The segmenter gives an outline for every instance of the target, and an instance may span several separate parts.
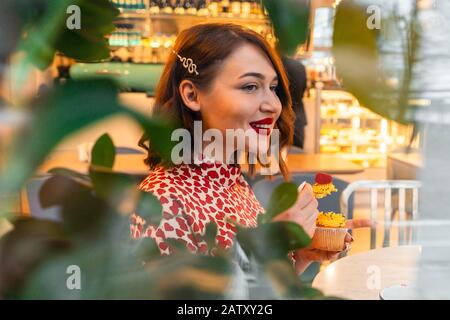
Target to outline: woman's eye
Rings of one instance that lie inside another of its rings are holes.
[[[251,85],[247,85],[243,87],[243,91],[244,89],[247,93],[251,93],[253,92],[257,89],[257,85],[255,84],[249,84]]]
[[[271,91],[274,91],[275,93],[276,89],[277,91],[278,85],[273,85],[270,87]]]

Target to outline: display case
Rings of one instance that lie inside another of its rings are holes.
[[[341,90],[325,90],[316,91],[317,96],[315,100],[319,103],[320,117],[319,137],[317,138],[318,148],[321,153],[334,153],[339,154],[348,159],[365,167],[384,167],[386,164],[386,157],[388,153],[402,148],[408,145],[413,129],[411,126],[405,126],[386,119],[374,113],[360,105],[357,99],[349,93]]]

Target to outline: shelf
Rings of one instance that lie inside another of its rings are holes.
[[[358,118],[361,120],[369,120],[380,121],[384,119],[380,116],[362,116],[358,115],[346,116],[341,116],[343,115],[335,116],[327,115],[325,116],[321,116],[322,121],[333,120],[351,120],[354,118]]]
[[[258,25],[262,25],[271,26],[271,21],[267,18],[250,17],[248,18],[232,16],[202,16],[183,14],[184,15],[172,14],[150,14],[142,9],[138,11],[125,11],[120,14],[116,19],[116,21],[126,20],[130,19],[131,20],[142,19],[140,20],[150,19],[150,21],[169,20],[179,22],[179,21],[184,22],[188,21],[193,24],[196,24],[204,22],[209,22],[228,23],[232,22],[240,24]]]
[[[116,18],[116,20],[129,19],[145,19],[150,15],[145,11],[147,10],[121,10],[121,11],[120,15]]]
[[[199,22],[203,21],[218,22],[225,22],[223,23],[234,21],[242,23],[255,24],[271,24],[270,20],[266,18],[262,18],[252,17],[248,18],[232,16],[202,16],[190,15],[184,14],[186,15],[168,14],[153,14],[149,15],[150,19],[157,20],[168,20],[166,19],[173,20],[196,20]]]

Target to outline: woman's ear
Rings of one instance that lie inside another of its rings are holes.
[[[192,82],[193,81],[188,80],[184,80],[180,83],[179,88],[179,92],[184,103],[187,107],[193,111],[197,111],[196,112],[200,111],[200,107],[198,91],[197,89]]]

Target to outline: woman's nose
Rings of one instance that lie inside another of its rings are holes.
[[[265,93],[260,105],[260,108],[262,112],[269,113],[275,113],[279,112],[279,109],[281,109],[281,105],[279,100],[277,96],[272,92],[274,91],[269,90],[269,93]]]

